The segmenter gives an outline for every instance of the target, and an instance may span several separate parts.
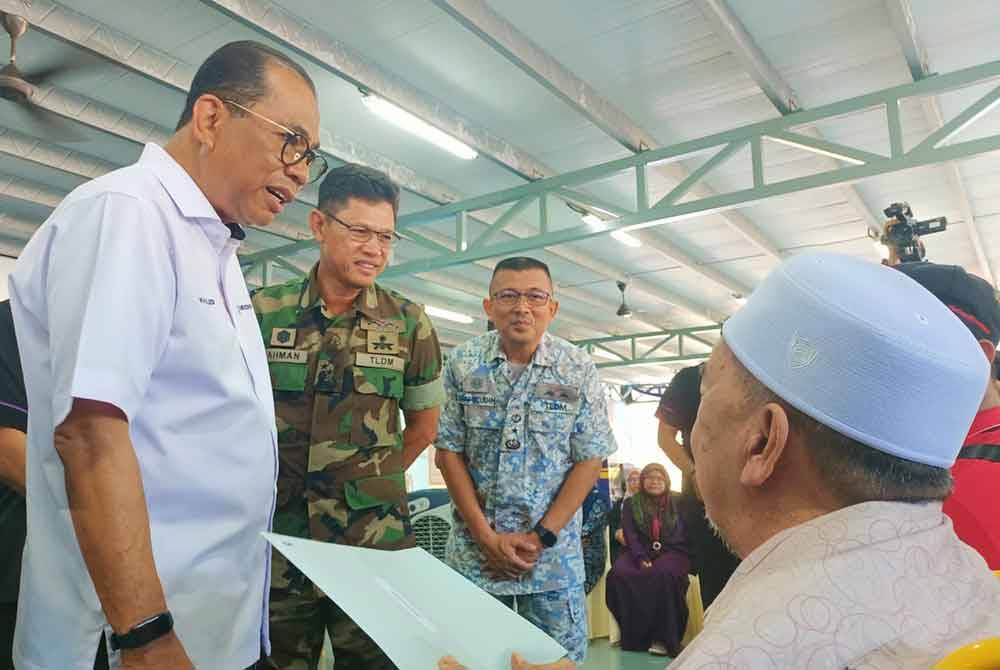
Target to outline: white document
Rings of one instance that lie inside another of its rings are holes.
[[[265,532],[265,538],[347,613],[381,648],[400,670],[436,670],[438,659],[448,655],[454,656],[471,670],[509,670],[511,653],[516,651],[532,663],[549,663],[561,658],[567,653],[557,642],[420,547],[393,552],[324,543]]]

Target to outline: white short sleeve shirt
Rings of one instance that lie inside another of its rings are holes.
[[[150,521],[154,557],[178,635],[196,667],[225,670],[250,666],[267,646],[267,592],[270,552],[261,532],[270,528],[275,499],[277,453],[272,394],[262,340],[235,252],[239,244],[186,171],[161,148],[150,143],[137,163],[80,186],[68,195],[27,244],[10,278],[10,293],[29,404],[27,497],[28,537],[24,555],[14,656],[18,670],[89,670],[106,621],[80,551],[68,507],[62,463],[53,446],[53,431],[66,418],[75,397],[102,401],[118,406],[129,418],[130,435],[139,461]]]

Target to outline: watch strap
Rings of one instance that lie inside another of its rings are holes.
[[[141,622],[123,634],[113,633],[109,636],[109,645],[112,651],[116,651],[120,649],[135,649],[146,645],[173,631],[174,623],[171,613],[167,611],[153,616]]]
[[[543,546],[547,548],[551,548],[558,542],[558,535],[546,528],[539,522],[535,526],[533,530],[538,536]]]

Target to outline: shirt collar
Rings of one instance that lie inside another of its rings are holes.
[[[379,299],[377,285],[376,283],[359,293],[353,304],[352,310],[359,312],[371,320],[379,320],[383,318],[379,312]],[[319,263],[317,262],[310,270],[307,281],[307,289],[302,292],[299,303],[300,308],[304,310],[324,307],[319,291],[318,272]],[[331,318],[328,314],[323,315]]]
[[[139,163],[151,170],[158,178],[184,217],[194,219],[206,219],[221,223],[220,217],[188,172],[164,149],[155,143],[147,143],[140,157]]]
[[[548,367],[552,365],[552,336],[547,332],[545,332],[531,360],[531,365],[536,366]],[[499,333],[496,331],[491,332],[491,339],[487,353],[487,360],[494,362],[508,359],[502,349]]]
[[[183,217],[204,223],[223,223],[215,209],[187,171],[162,147],[154,143],[146,143],[138,162],[153,172],[166,190]],[[245,239],[245,232],[237,223],[226,224],[228,231],[228,236],[238,241]]]

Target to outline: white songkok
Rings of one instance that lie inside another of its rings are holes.
[[[951,467],[980,405],[991,370],[981,348],[966,326],[938,299],[901,272],[857,258],[824,252],[798,255],[782,264],[756,289],[744,307],[723,324],[723,337],[733,354],[753,376],[790,405],[837,432],[873,448],[909,460],[939,467]]]

